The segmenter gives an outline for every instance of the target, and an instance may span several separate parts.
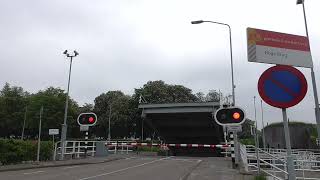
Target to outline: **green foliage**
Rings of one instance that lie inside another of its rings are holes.
[[[90,128],[90,133],[91,137],[107,137],[108,133],[108,121],[110,115],[112,133],[111,131],[112,138],[141,137],[142,120],[141,115],[141,111],[138,107],[141,94],[148,103],[174,103],[199,102],[218,101],[221,95],[217,91],[213,90],[206,94],[202,93],[193,94],[191,89],[181,85],[175,85],[167,84],[163,81],[149,81],[141,87],[136,89],[133,95],[129,96],[120,91],[108,91],[96,97],[93,104],[86,104],[81,107],[73,100],[69,98],[68,114],[67,118],[68,132],[67,138],[79,138],[84,136],[79,132],[79,127],[76,121],[78,115],[83,112],[88,112],[92,111],[96,113],[98,117],[98,124],[94,127]],[[36,139],[38,134],[39,114],[42,105],[44,109],[42,116],[42,139],[49,140],[48,129],[52,128],[56,128],[60,129],[63,122],[66,96],[65,91],[59,88],[51,87],[39,91],[33,94],[24,91],[22,87],[11,86],[7,82],[0,92],[0,137],[6,137],[13,136],[13,138],[20,138],[24,119],[25,111],[26,113],[26,118],[25,139]],[[158,137],[148,123],[144,123],[144,137]],[[111,116],[110,113],[110,105],[111,107]]]
[[[148,152],[159,152],[162,150],[158,147],[153,147],[143,146],[139,146],[137,149],[137,151]]]
[[[6,134],[15,134],[19,129],[22,126],[21,119],[23,119],[24,111],[29,95],[28,93],[23,91],[24,90],[20,87],[14,86],[10,86],[10,84],[6,83],[0,92],[0,129],[1,129],[0,133],[0,137],[5,135]],[[10,127],[10,129],[7,128]]]
[[[37,147],[37,141],[24,141],[20,140],[4,139],[0,139],[0,154],[1,154],[0,158],[0,162],[3,164],[20,163],[18,162],[34,160],[36,159]],[[51,158],[52,156],[52,142],[41,142],[40,160],[47,160]]]
[[[251,132],[251,127],[255,125],[254,121],[250,120],[251,119],[246,119],[246,120],[242,125],[242,132],[239,133],[239,137],[240,139],[244,139],[251,138],[252,137]]]
[[[255,141],[253,137],[252,138],[240,139],[240,142],[245,145],[255,145]]]
[[[254,180],[266,180],[267,179],[265,175],[258,175],[254,177]]]
[[[192,95],[192,90],[181,85],[171,85],[167,84],[163,81],[150,81],[141,88],[137,89],[135,89],[135,96],[138,96],[143,95],[145,99],[146,99],[148,103],[180,103],[191,102],[195,102],[197,101],[197,97],[193,94]]]
[[[130,96],[126,95],[120,91],[110,91],[102,94],[95,98],[95,102],[94,111],[98,117],[97,128],[100,128],[100,132],[98,132],[99,136],[103,136],[107,137],[108,131],[108,123],[110,117],[110,123],[112,127],[112,138],[121,137],[126,137],[134,132],[132,130],[133,123],[131,120],[129,112],[130,106],[129,107],[130,101]],[[138,107],[133,107],[136,108]]]
[[[39,114],[41,106],[45,107],[44,108],[42,122],[42,126],[44,139],[49,138],[47,133],[49,128],[60,128],[63,121],[66,96],[63,89],[50,87],[42,91],[40,91],[34,94],[30,94],[24,91],[21,87],[11,86],[7,83],[6,83],[0,92],[0,137],[8,137],[13,134],[18,138],[21,134],[24,118],[26,112],[26,122],[25,137],[36,137],[37,135],[39,120]],[[77,127],[76,120],[79,110],[77,103],[71,99],[69,100],[68,117],[67,119],[69,128],[68,135],[76,136],[73,130],[73,128]]]

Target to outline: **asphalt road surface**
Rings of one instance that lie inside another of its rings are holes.
[[[65,180],[69,179],[76,180],[100,180],[104,179],[113,180],[124,180],[128,179],[133,180],[181,180],[197,166],[202,160],[195,158],[164,157],[132,157],[124,159],[105,163],[85,165],[79,165],[59,167],[43,168],[24,170],[16,171],[0,172],[0,180],[21,180],[19,179],[28,180]]]

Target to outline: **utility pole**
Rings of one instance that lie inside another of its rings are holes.
[[[262,125],[262,132],[263,144],[263,148],[266,149],[265,133],[265,129],[263,128],[265,128],[264,124],[264,120],[263,107],[263,103],[261,99],[261,111]]]
[[[27,107],[26,105],[25,110],[24,119],[22,132],[21,139],[22,141],[24,138],[25,124],[26,123],[27,113]]]
[[[39,162],[40,158],[40,149],[41,135],[41,126],[42,116],[43,110],[43,106],[41,106],[40,112],[39,125],[38,140],[37,155],[37,162]]]
[[[144,138],[143,136],[144,130],[143,123],[144,125],[144,120],[143,119],[145,118],[142,118],[142,128],[141,141],[143,141],[143,137]]]
[[[259,150],[259,137],[257,133],[258,133],[257,127],[258,125],[256,115],[256,96],[254,96],[254,108],[255,124],[255,147],[257,160],[258,174],[260,174],[260,165]]]
[[[112,108],[111,110],[111,103],[109,106],[109,121],[108,125],[109,129],[108,134],[108,141],[112,140],[111,139],[111,112]]]

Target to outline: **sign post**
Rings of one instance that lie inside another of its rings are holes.
[[[315,116],[317,127],[318,138],[320,139],[320,113],[318,96],[314,71],[311,52],[310,48],[308,32],[306,27],[307,36],[301,36],[258,29],[251,28],[247,28],[248,61],[262,63],[287,65],[300,67],[311,68],[311,77],[314,97],[315,109]],[[304,0],[298,0],[298,4],[302,2]]]
[[[303,100],[307,92],[307,82],[304,76],[300,71],[293,67],[281,65],[277,65],[272,67],[268,69],[263,73],[259,79],[258,86],[258,90],[261,97],[266,103],[274,107],[280,108],[282,109],[284,130],[287,152],[287,160],[288,174],[289,180],[295,180],[296,178],[293,159],[291,150],[291,146],[289,128],[287,114],[285,109],[294,106]]]
[[[55,152],[55,143],[54,138],[55,140],[54,136],[57,135],[59,135],[59,129],[49,129],[49,135],[52,135],[53,148],[53,152]],[[53,153],[53,156],[55,157],[55,153]],[[54,159],[56,158],[54,158],[52,158]]]
[[[282,108],[283,119],[284,129],[285,137],[286,141],[287,155],[287,159],[288,175],[288,179],[291,180],[295,180],[296,178],[295,172],[293,159],[292,154],[290,138],[290,136],[288,122],[286,110],[286,108]]]

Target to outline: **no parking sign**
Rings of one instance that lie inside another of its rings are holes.
[[[258,83],[258,91],[262,99],[268,104],[275,107],[282,108],[286,108],[291,107],[297,104],[302,101],[305,96],[307,92],[307,82],[303,74],[297,69],[293,67],[284,65],[278,65],[270,68],[265,71],[260,77]]]

